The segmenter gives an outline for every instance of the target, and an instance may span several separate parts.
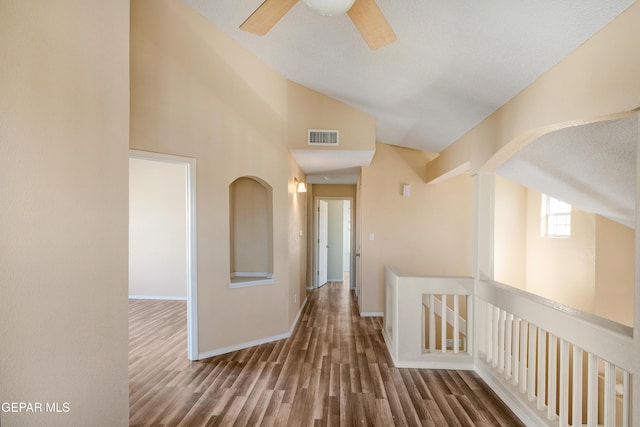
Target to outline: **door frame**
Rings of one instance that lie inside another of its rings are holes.
[[[185,166],[187,176],[186,178],[187,242],[186,248],[187,264],[187,352],[189,360],[198,360],[198,320],[197,309],[198,305],[197,290],[197,246],[196,223],[196,159],[192,158],[137,150],[129,149],[129,158],[180,164]]]
[[[320,200],[346,200],[350,202],[350,222],[351,220],[350,235],[349,274],[350,290],[354,290],[355,286],[356,274],[355,270],[356,266],[355,258],[356,254],[355,243],[355,224],[356,220],[355,216],[354,197],[338,196],[314,196],[314,204],[313,213],[314,227],[313,231],[314,235],[313,246],[313,269],[312,273],[313,277],[312,281],[313,289],[317,289],[319,287],[318,278],[318,259],[319,255],[318,251],[319,229],[318,209]]]
[[[329,201],[322,199],[317,199],[317,206],[318,222],[317,233],[318,237],[315,241],[316,245],[316,255],[317,260],[316,267],[316,282],[315,287],[318,288],[328,282],[328,270],[329,264],[328,253],[329,219],[328,215],[329,211]],[[327,228],[324,230],[323,224]],[[324,243],[325,247],[321,248]],[[324,265],[322,265],[322,261],[324,261]]]

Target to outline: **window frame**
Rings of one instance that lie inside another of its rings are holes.
[[[571,217],[572,209],[571,205],[558,199],[543,193],[541,199],[541,237],[556,238],[569,238],[571,235]]]

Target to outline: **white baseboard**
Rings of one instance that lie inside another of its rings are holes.
[[[384,312],[361,312],[360,315],[360,317],[382,317],[384,316]]]
[[[412,361],[404,361],[396,362],[394,359],[394,364],[396,368],[429,369],[446,370],[462,370],[471,371],[475,370],[473,359],[462,363],[456,362],[448,363],[444,362]]]
[[[482,361],[476,362],[475,371],[478,375],[526,426],[558,426],[558,421],[552,422],[546,418],[546,412],[541,412],[536,409],[535,402],[525,401],[526,395],[522,395],[515,389],[501,376],[496,377],[494,373]]]
[[[301,305],[295,318],[289,330],[289,335],[291,335],[297,324],[304,308],[305,307],[308,300],[305,296],[305,299]]]
[[[137,299],[158,300],[173,300],[186,301],[188,297],[174,296],[159,296],[137,295],[129,295],[128,299]]]
[[[268,337],[258,339],[243,343],[221,348],[198,354],[197,360],[200,360],[244,349],[280,340],[289,338],[298,322],[302,312],[308,300],[305,298],[288,332]]]
[[[230,346],[221,348],[198,354],[198,360],[200,360],[228,353],[241,350],[252,347],[288,338],[291,334],[287,332],[282,334],[276,335],[269,337],[262,338],[255,340]]]

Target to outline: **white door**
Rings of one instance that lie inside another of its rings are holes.
[[[317,279],[318,277],[317,285],[318,287],[327,283],[328,265],[328,201],[319,200],[318,203],[318,254]]]

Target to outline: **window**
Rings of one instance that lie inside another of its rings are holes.
[[[569,237],[571,233],[571,205],[542,193],[541,214],[541,235],[544,237]]]

